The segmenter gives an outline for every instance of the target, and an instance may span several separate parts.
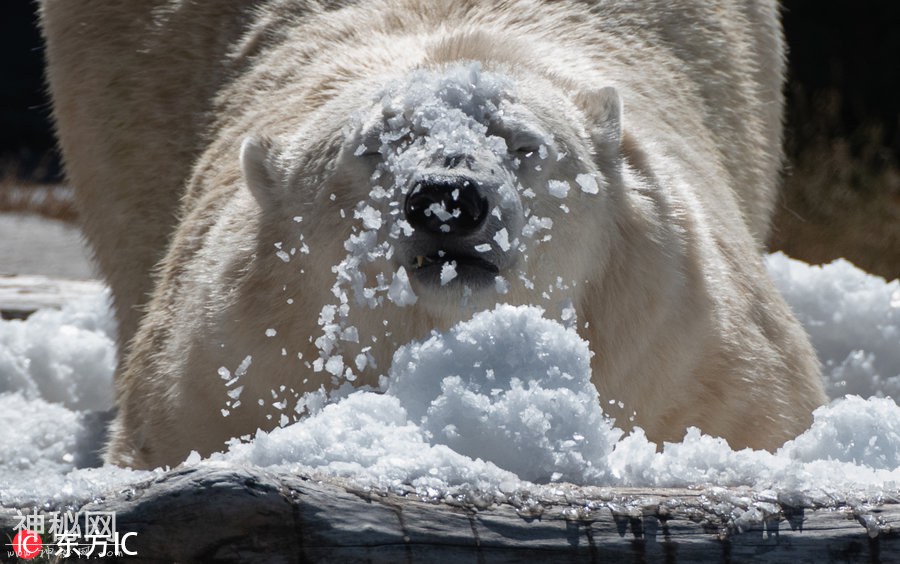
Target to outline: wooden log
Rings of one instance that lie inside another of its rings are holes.
[[[24,319],[38,309],[49,308],[57,309],[74,299],[85,296],[98,294],[103,291],[104,286],[101,282],[93,280],[68,280],[35,275],[31,276],[16,275],[12,276],[0,275],[0,313],[3,319]]]
[[[128,549],[137,551],[140,561],[303,562],[752,562],[782,563],[867,562],[900,562],[900,499],[883,499],[871,504],[838,500],[823,506],[807,502],[790,505],[770,492],[757,493],[743,488],[672,490],[559,487],[558,492],[536,500],[523,491],[502,502],[421,501],[414,494],[380,493],[333,478],[320,479],[251,467],[208,464],[172,470],[155,479],[74,509],[82,511],[115,511],[117,531],[138,533],[129,540]],[[12,538],[16,509],[0,509],[0,529]]]

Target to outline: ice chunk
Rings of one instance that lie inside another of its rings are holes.
[[[455,278],[457,277],[457,273],[456,268],[457,264],[456,261],[449,261],[444,263],[441,267],[440,278],[440,284],[443,286],[447,284]]]
[[[548,183],[548,189],[551,195],[557,198],[561,199],[566,197],[570,189],[570,185],[567,181],[549,180]]]
[[[506,228],[502,228],[494,235],[493,239],[504,252],[508,252],[511,247],[508,234]]]
[[[354,212],[354,218],[363,220],[362,221],[363,228],[369,230],[376,230],[381,228],[383,221],[381,212],[370,205],[364,205]]]
[[[585,193],[590,194],[595,194],[599,193],[599,189],[597,181],[594,175],[590,174],[578,174],[576,177],[576,182]]]
[[[388,297],[392,302],[401,307],[415,304],[418,298],[415,294],[410,284],[407,272],[404,267],[400,267],[394,275],[388,291]]]

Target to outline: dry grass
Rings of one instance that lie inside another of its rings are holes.
[[[795,103],[795,113],[791,121],[803,129],[795,129],[788,145],[788,153],[796,156],[786,172],[781,204],[776,212],[771,248],[813,264],[819,264],[843,257],[869,272],[891,279],[900,278],[900,165],[895,154],[888,148],[881,125],[871,123],[858,126],[854,131],[841,132],[839,122],[840,94],[833,91],[814,96],[811,104]],[[803,146],[795,147],[799,139],[803,140]]]
[[[70,222],[74,222],[77,216],[74,205],[72,190],[64,185],[49,185],[21,179],[17,173],[16,166],[0,166],[0,212],[23,212],[36,213],[49,218]]]
[[[896,166],[874,172],[858,160],[849,157],[842,143],[836,142],[833,146],[807,151],[786,178],[781,205],[776,214],[771,248],[783,251],[791,256],[817,265],[843,256],[865,270],[889,279],[900,278],[900,171]]]

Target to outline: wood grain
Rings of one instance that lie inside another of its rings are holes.
[[[319,479],[249,467],[204,464],[194,467],[175,469],[155,479],[74,509],[115,512],[119,532],[137,532],[128,547],[137,550],[141,561],[302,562],[761,562],[773,563],[900,562],[900,499],[884,499],[872,504],[836,500],[826,505],[787,505],[771,492],[756,493],[744,488],[715,488],[692,490],[585,488],[561,486],[558,494],[535,500],[522,491],[499,503],[424,502],[414,496],[373,492],[337,479]],[[11,536],[16,509],[0,508],[0,529]]]

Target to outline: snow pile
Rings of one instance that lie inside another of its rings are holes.
[[[543,310],[531,307],[498,306],[495,310],[477,313],[471,321],[461,323],[444,335],[435,335],[426,341],[401,348],[395,355],[386,393],[396,396],[412,421],[418,424],[429,441],[445,445],[472,458],[489,460],[529,481],[583,481],[594,475],[592,461],[601,461],[611,450],[622,431],[612,430],[603,417],[596,388],[591,382],[589,346],[574,331],[543,317]]]
[[[878,277],[865,275],[846,260],[838,260],[824,267],[811,267],[801,262],[792,260],[779,252],[768,257],[769,270],[778,287],[811,337],[824,368],[827,392],[832,399],[849,393],[865,397],[874,396],[900,398],[900,282],[894,281],[888,284]]]
[[[867,401],[857,396],[849,396],[817,411],[817,419],[809,430],[786,445],[782,450],[793,459],[810,463],[820,460],[827,460],[864,465],[877,470],[897,470],[900,466],[900,419],[897,405],[892,398],[871,398]]]
[[[62,503],[98,496],[119,485],[126,485],[151,474],[110,467],[93,468],[101,464],[100,453],[111,414],[106,411],[114,404],[112,379],[116,354],[114,340],[115,324],[110,313],[108,292],[104,291],[91,296],[78,298],[60,311],[47,309],[36,312],[26,320],[0,321],[0,477],[0,506],[26,506],[50,502]]]
[[[900,365],[889,339],[897,329],[898,285],[865,274],[841,261],[825,267],[812,267],[777,254],[768,258],[770,271],[807,324],[826,363],[826,375],[834,402],[817,410],[812,428],[776,452],[731,450],[723,440],[690,429],[682,442],[666,444],[662,452],[639,431],[627,437],[604,420],[589,382],[588,350],[575,333],[544,317],[536,308],[502,306],[480,314],[444,334],[401,348],[396,355],[383,395],[367,392],[356,393],[299,424],[259,435],[253,443],[236,445],[220,458],[265,465],[283,464],[296,471],[338,475],[386,489],[412,486],[422,495],[438,496],[452,487],[473,488],[502,497],[520,487],[539,488],[522,481],[542,483],[562,481],[596,485],[683,487],[696,485],[747,486],[793,492],[825,502],[834,491],[882,491],[900,482],[900,409],[891,398],[843,396],[838,381],[857,386],[843,374],[844,361],[860,354],[878,360],[881,373],[863,373],[870,396],[886,395],[877,385],[897,381]],[[863,315],[830,315],[862,302],[868,305]],[[846,339],[820,340],[826,334]]]
[[[402,348],[396,354],[384,395],[361,391],[295,425],[259,435],[253,443],[233,445],[229,453],[215,458],[265,465],[285,465],[297,472],[316,472],[352,478],[368,485],[399,490],[411,485],[422,495],[437,496],[455,487],[471,487],[501,497],[523,486],[523,481],[542,483],[565,481],[587,485],[677,487],[701,485],[749,486],[795,492],[826,503],[833,491],[882,491],[900,482],[900,407],[890,398],[843,396],[814,412],[815,422],[809,430],[774,453],[750,450],[732,451],[724,440],[689,429],[681,443],[667,443],[661,453],[639,430],[626,437],[603,417],[590,378],[587,346],[573,331],[545,318],[538,308],[498,306],[494,311],[480,313],[446,333]],[[820,273],[819,284],[828,284],[829,268],[804,267],[805,271]],[[800,264],[775,256],[770,263],[774,269]],[[885,300],[897,285],[881,283],[877,290]],[[858,270],[850,275],[872,279]]]
[[[288,465],[292,471],[324,474],[352,478],[365,485],[385,490],[400,491],[410,486],[435,496],[440,495],[451,485],[468,484],[478,490],[493,490],[496,484],[512,484],[514,488],[521,482],[514,473],[501,469],[492,463],[470,458],[444,445],[429,443],[421,428],[410,421],[404,408],[396,397],[368,392],[357,392],[338,402],[327,405],[321,412],[301,422],[266,433],[259,433],[253,442],[233,444],[227,454],[213,455],[213,459],[267,466]]]
[[[571,329],[545,317],[538,308],[499,306],[449,330],[399,349],[380,393],[348,390],[301,422],[259,435],[251,442],[237,442],[208,462],[191,455],[188,464],[246,463],[346,477],[366,486],[416,492],[434,498],[474,491],[501,497],[523,489],[540,491],[540,483],[570,482],[597,485],[678,487],[697,485],[748,485],[825,501],[836,491],[858,491],[875,496],[900,484],[900,408],[891,397],[900,379],[900,283],[873,278],[842,261],[816,268],[774,254],[767,260],[770,272],[809,330],[823,360],[833,402],[817,410],[813,427],[775,452],[730,449],[725,442],[690,428],[681,443],[667,443],[660,452],[639,430],[626,437],[603,417],[590,379],[588,346]],[[3,505],[24,506],[43,500],[83,499],[153,475],[106,467],[94,469],[104,418],[85,410],[109,407],[113,348],[104,296],[74,303],[60,312],[42,311],[26,321],[0,322],[0,455],[0,497]],[[70,395],[67,403],[50,400]]]
[[[482,312],[443,335],[436,334],[427,340],[401,348],[395,356],[385,393],[357,392],[299,424],[259,435],[251,444],[235,444],[224,458],[265,465],[299,462],[306,471],[320,471],[350,477],[361,477],[382,487],[396,487],[404,483],[419,487],[454,484],[528,481],[598,482],[604,474],[592,465],[609,454],[622,432],[611,428],[601,412],[596,389],[590,382],[589,347],[574,331],[542,317],[542,310],[531,307],[498,306],[495,310]]]
[[[0,323],[0,392],[18,391],[27,399],[41,398],[77,410],[101,410],[113,405],[112,375],[115,363],[114,326],[108,313],[108,297],[105,293],[83,299],[62,311],[46,310],[38,311],[25,322],[16,320]]]

